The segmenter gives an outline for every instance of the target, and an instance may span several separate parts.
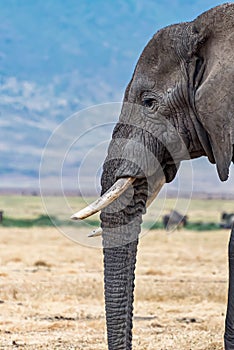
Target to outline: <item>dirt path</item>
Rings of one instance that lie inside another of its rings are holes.
[[[0,241],[0,349],[77,349],[100,350],[107,349],[105,331],[103,293],[102,252],[98,249],[86,248],[71,242],[60,234],[56,229],[49,228],[37,229],[0,229]],[[145,350],[223,350],[223,335],[226,306],[227,282],[227,250],[228,232],[221,231],[200,233],[181,231],[168,236],[164,232],[153,231],[141,240],[138,258],[136,287],[134,333],[134,349]]]

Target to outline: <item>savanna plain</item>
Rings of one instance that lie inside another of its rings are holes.
[[[48,224],[26,224],[45,213],[39,197],[13,196],[0,196],[0,207],[5,211],[0,231],[0,349],[77,349],[100,350],[107,349],[104,310],[102,252],[100,248],[93,246],[100,246],[100,238],[85,238],[92,228],[87,225],[75,227],[77,236],[71,240],[66,237],[67,227],[62,225],[58,228]],[[140,240],[136,272],[136,282],[134,312],[133,348],[141,350],[223,350],[223,339],[227,294],[227,281],[228,275],[227,252],[230,230],[193,231],[185,228],[171,232],[160,229],[143,229],[144,234]],[[181,206],[188,207],[189,220],[203,222],[219,222],[221,212],[234,210],[232,201],[222,200],[204,200],[194,199],[188,203],[182,199]],[[161,220],[161,215],[172,209],[178,201],[171,199],[164,202],[160,199],[151,206],[144,219],[144,223]],[[70,198],[71,210],[77,210],[84,205],[80,198]],[[14,218],[14,224],[4,225],[4,219],[10,222],[10,218]],[[83,237],[80,244],[73,241],[80,241],[79,237]],[[50,201],[58,202],[55,196]],[[98,222],[98,216],[94,219]]]

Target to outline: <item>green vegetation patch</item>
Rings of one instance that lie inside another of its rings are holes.
[[[210,222],[211,223],[199,222],[190,222],[184,227],[186,230],[199,231],[207,231],[218,230],[220,229],[220,225],[216,223]],[[158,222],[147,222],[143,223],[143,228],[146,229],[151,230],[164,229],[163,223],[160,221]]]
[[[3,221],[0,224],[0,226],[5,227],[20,227],[24,228],[37,227],[51,227],[55,226],[59,227],[64,226],[71,226],[82,227],[86,226],[99,227],[101,223],[97,220],[88,219],[84,221],[61,220],[53,216],[49,217],[48,215],[41,215],[36,218],[32,219],[24,218],[19,218],[3,217]]]
[[[96,227],[100,227],[100,221],[93,219],[86,219],[85,221],[81,221],[63,220],[59,219],[54,216],[50,217],[46,215],[41,215],[36,218],[29,219],[27,218],[19,218],[3,217],[3,221],[0,224],[0,226],[5,227],[21,227],[25,228],[36,227],[51,227],[55,226],[59,227],[64,226],[87,227],[87,226]],[[219,224],[211,222],[210,223],[198,222],[190,222],[186,225],[185,229],[189,230],[198,231],[209,231],[221,229],[220,228]],[[153,222],[147,221],[143,223],[143,228],[146,229],[151,230],[164,229],[163,223],[161,221]]]
[[[188,230],[199,231],[209,231],[216,230],[220,229],[220,225],[216,223],[210,222],[211,223],[197,222],[189,222],[186,226],[185,228]]]
[[[3,227],[24,227],[29,228],[35,226],[41,226],[39,227],[46,226],[53,226],[53,224],[49,216],[45,215],[41,215],[36,218],[32,219],[22,218],[18,218],[4,217],[3,220],[0,224]]]

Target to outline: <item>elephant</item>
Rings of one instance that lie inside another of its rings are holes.
[[[179,213],[179,212],[175,210],[171,210],[171,212],[170,213],[163,216],[163,224],[164,228],[168,231],[174,229],[174,228],[178,228],[185,227],[186,226],[188,222],[188,218],[187,215],[183,215]]]
[[[126,89],[119,118],[113,132],[104,164],[101,180],[102,189],[101,198],[80,213],[74,214],[73,219],[82,219],[100,210],[104,259],[104,272],[105,304],[108,345],[108,350],[132,350],[133,304],[134,300],[135,268],[139,235],[141,230],[142,216],[163,185],[172,181],[175,177],[181,161],[205,156],[216,168],[221,182],[228,179],[230,166],[234,159],[234,29],[234,3],[227,3],[208,10],[192,21],[169,26],[158,31],[148,43],[141,54],[137,63],[131,80]],[[234,258],[234,229],[229,244],[229,293],[224,340],[226,350],[234,349]]]
[[[221,221],[222,219],[220,226],[222,228],[231,228],[233,226],[234,222],[234,213],[229,213],[223,212],[221,216]]]

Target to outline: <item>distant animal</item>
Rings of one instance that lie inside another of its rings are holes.
[[[221,228],[225,228],[230,229],[234,224],[234,213],[229,213],[223,212],[221,216],[221,221],[220,226]]]
[[[3,213],[4,213],[1,209],[0,214],[0,222],[4,221],[3,220]]]
[[[163,224],[165,229],[168,230],[175,228],[180,228],[186,226],[188,219],[188,218],[185,214],[185,216],[174,210],[173,210],[168,214],[163,216]]]

